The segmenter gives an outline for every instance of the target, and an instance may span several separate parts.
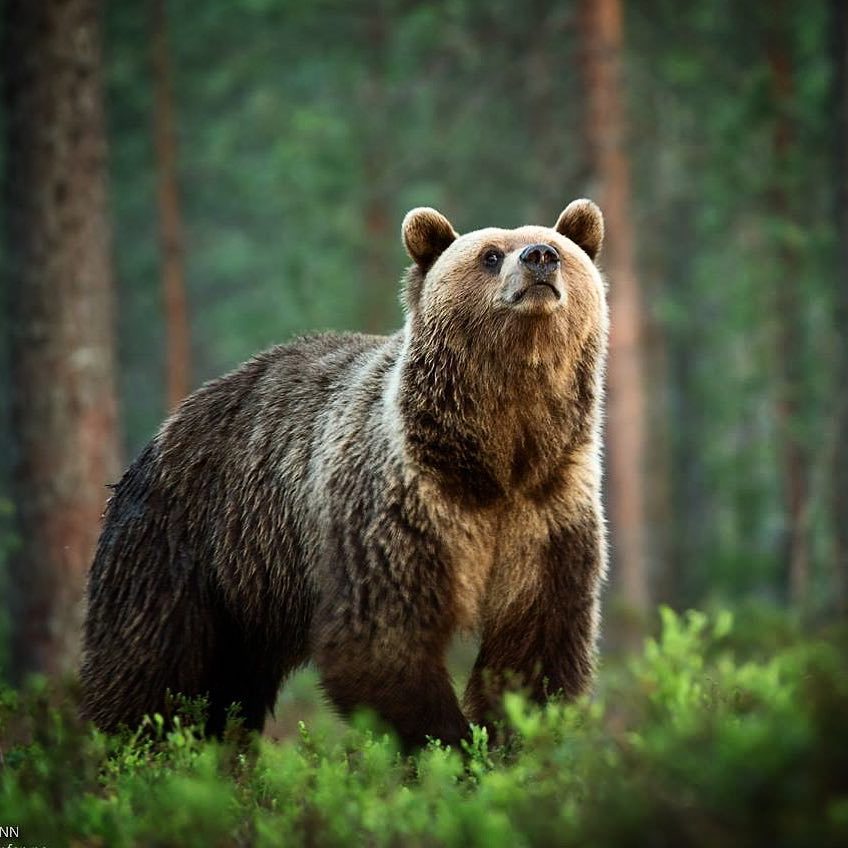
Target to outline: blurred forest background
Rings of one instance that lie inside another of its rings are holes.
[[[848,17],[844,0],[764,3],[597,0],[494,0],[302,2],[283,0],[100,2],[96,0],[6,0],[3,25],[2,173],[2,385],[0,419],[0,573],[2,577],[2,667],[12,677],[73,666],[82,587],[107,490],[182,395],[260,349],[312,329],[390,331],[401,325],[397,283],[405,263],[398,230],[406,209],[436,205],[460,230],[552,222],[569,200],[587,195],[602,204],[609,228],[601,262],[609,279],[613,326],[607,432],[607,486],[613,562],[606,617],[641,627],[660,601],[679,607],[759,601],[784,606],[809,619],[839,616],[848,598],[848,96]]]

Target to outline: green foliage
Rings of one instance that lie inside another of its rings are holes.
[[[168,728],[154,717],[135,733],[110,738],[79,723],[73,699],[40,683],[20,694],[6,690],[0,698],[0,821],[20,827],[22,842],[49,844],[204,846],[208,845],[543,846],[558,844],[683,846],[838,845],[848,840],[848,686],[841,641],[794,640],[764,660],[751,640],[739,642],[730,613],[677,615],[664,609],[661,634],[625,665],[606,668],[597,698],[569,705],[555,701],[540,709],[514,693],[504,700],[511,737],[506,747],[490,748],[486,732],[476,728],[473,743],[458,752],[434,742],[416,757],[403,757],[393,739],[363,720],[346,729],[301,720],[297,736],[275,744],[267,739],[207,741],[181,721]]]

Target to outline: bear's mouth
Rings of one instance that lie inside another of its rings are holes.
[[[561,295],[557,287],[551,283],[540,281],[536,281],[513,293],[510,301],[513,305],[527,299],[534,299],[545,300],[552,298],[559,301]]]

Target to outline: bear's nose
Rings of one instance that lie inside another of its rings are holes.
[[[529,245],[523,249],[519,256],[519,261],[536,274],[541,274],[546,275],[551,273],[558,267],[560,259],[559,255],[553,247],[547,244],[541,243]]]

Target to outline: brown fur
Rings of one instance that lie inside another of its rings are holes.
[[[331,700],[345,715],[360,705],[374,708],[411,745],[433,735],[453,744],[468,733],[468,721],[488,721],[510,676],[522,681],[535,698],[561,689],[569,698],[585,690],[591,677],[598,620],[598,594],[605,567],[598,438],[607,323],[603,284],[590,259],[600,247],[602,221],[595,205],[576,200],[560,217],[556,228],[487,229],[460,237],[435,210],[414,210],[404,221],[404,241],[416,265],[406,274],[406,327],[392,336],[322,335],[274,348],[192,394],[166,423],[114,490],[90,577],[83,676],[85,713],[104,729],[135,723],[146,713],[166,710],[166,690],[210,697],[209,731],[221,732],[229,704],[238,701],[248,727],[260,729],[283,680],[311,657]],[[443,662],[447,644],[458,629],[480,632],[482,645],[461,710]],[[539,286],[514,304],[504,301],[532,281],[517,254],[536,241],[554,246],[561,260],[552,283],[560,297]],[[486,267],[482,258],[493,247],[505,254],[498,269]]]

